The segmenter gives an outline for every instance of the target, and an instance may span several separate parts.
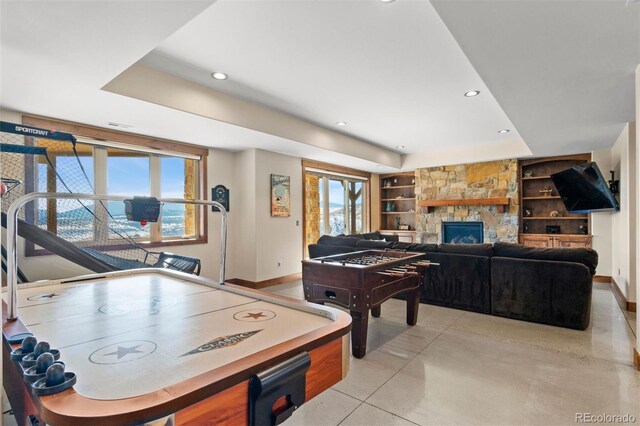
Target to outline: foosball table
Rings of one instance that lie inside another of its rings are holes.
[[[349,309],[352,319],[351,343],[353,357],[362,358],[366,353],[366,346],[369,310],[375,318],[380,316],[382,303],[393,296],[402,293],[406,294],[407,309],[406,320],[408,325],[416,325],[419,303],[419,288],[428,267],[436,264],[425,260],[425,254],[419,253],[395,251],[367,250],[363,251],[304,260],[302,275],[306,301],[322,304],[329,302]]]

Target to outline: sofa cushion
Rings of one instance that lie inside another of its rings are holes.
[[[458,254],[479,256],[490,257],[494,254],[493,246],[490,244],[454,244],[444,243],[439,245],[438,246],[438,252],[441,253]]]
[[[380,240],[373,240],[361,239],[356,242],[355,247],[362,249],[381,249],[390,248],[392,243]]]
[[[429,252],[437,252],[437,244],[422,244],[402,242],[391,242],[391,248],[399,250],[405,250],[411,252],[420,252],[424,253]]]
[[[498,242],[494,244],[494,256],[527,259],[557,261],[580,263],[586,266],[592,275],[595,273],[598,262],[598,255],[596,251],[586,248],[544,248],[530,247],[513,243],[508,243]]]
[[[317,244],[324,245],[334,246],[355,247],[355,244],[361,239],[357,238],[344,236],[338,236],[322,235],[317,242]]]

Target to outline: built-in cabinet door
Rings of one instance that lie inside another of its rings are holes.
[[[591,248],[591,237],[554,237],[554,247],[559,248]]]
[[[415,241],[415,232],[406,232],[398,231],[388,232],[382,231],[382,234],[389,234],[398,236],[398,242],[414,243]]]
[[[532,235],[520,234],[520,243],[526,246],[532,247],[551,248],[591,248],[592,240],[592,236],[564,235]]]
[[[553,241],[550,236],[530,235],[521,235],[521,244],[531,247],[536,247],[547,248],[553,246]]]

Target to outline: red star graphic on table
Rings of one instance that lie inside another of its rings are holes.
[[[262,311],[261,312],[255,313],[249,313],[245,316],[242,318],[247,318],[258,319],[262,317],[266,317],[268,315],[264,315]]]

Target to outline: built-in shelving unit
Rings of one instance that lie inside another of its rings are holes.
[[[397,234],[401,241],[415,242],[415,221],[416,209],[415,186],[415,176],[414,172],[405,172],[401,173],[380,175],[380,196],[381,232]]]
[[[520,195],[520,243],[531,246],[544,247],[591,247],[591,235],[589,214],[569,214],[566,209],[551,179],[551,174],[568,169],[576,165],[591,161],[591,154],[579,154],[566,156],[541,158],[519,161]]]

